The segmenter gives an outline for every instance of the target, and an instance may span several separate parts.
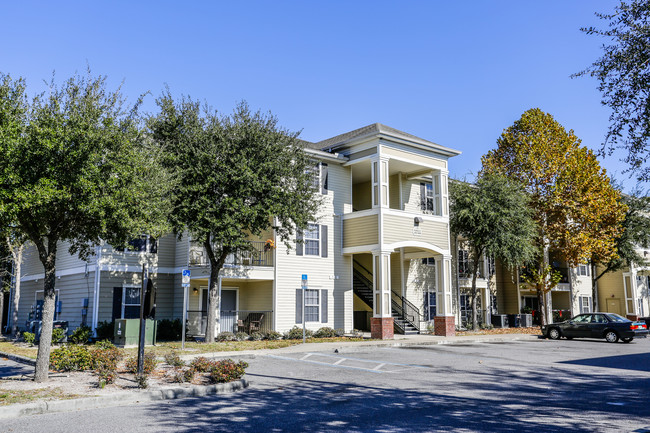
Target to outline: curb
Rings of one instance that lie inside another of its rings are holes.
[[[5,352],[0,352],[0,357],[3,357],[15,362],[26,364],[35,367],[36,363],[36,360],[26,357]]]
[[[0,407],[0,419],[7,419],[39,414],[54,413],[119,406],[131,403],[143,403],[155,401],[195,397],[200,397],[212,394],[223,394],[230,393],[244,389],[250,385],[244,378],[234,382],[205,386],[194,385],[190,387],[182,387],[132,393],[120,393],[104,396],[66,400],[44,401],[32,403],[17,404],[4,407]]]

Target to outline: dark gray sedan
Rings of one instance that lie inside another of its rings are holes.
[[[620,339],[627,344],[635,338],[645,338],[648,334],[648,326],[643,322],[634,322],[617,314],[596,312],[597,313],[587,313],[578,315],[567,321],[546,325],[542,327],[542,332],[545,337],[552,339],[558,339],[563,336],[568,339],[577,338],[605,338],[608,342],[615,343]]]

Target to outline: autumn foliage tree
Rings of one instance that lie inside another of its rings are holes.
[[[583,146],[572,130],[567,131],[549,114],[536,108],[527,111],[511,126],[505,130],[497,141],[498,146],[482,158],[484,172],[496,172],[521,181],[530,197],[530,203],[538,228],[536,244],[538,250],[534,274],[540,276],[534,282],[540,304],[544,308],[541,322],[545,324],[550,315],[547,301],[548,294],[556,283],[549,262],[549,251],[553,251],[565,259],[571,267],[595,258],[600,261],[607,261],[616,255],[616,238],[620,232],[626,209],[621,200],[621,193],[613,187],[611,181],[591,150]]]

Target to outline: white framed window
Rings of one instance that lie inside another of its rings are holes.
[[[316,191],[320,191],[321,183],[321,167],[319,162],[313,161],[311,165],[307,168],[306,172],[310,175],[311,179],[311,184],[312,188]]]
[[[320,256],[320,232],[318,224],[308,224],[307,228],[304,232],[305,255],[311,255]]]
[[[466,250],[458,250],[458,272],[460,277],[465,277],[469,276],[470,271],[469,264],[469,252]]]
[[[592,312],[591,301],[591,297],[587,296],[581,296],[580,299],[580,313],[590,313]]]
[[[124,286],[122,294],[122,319],[139,318],[140,316],[140,287]]]
[[[115,248],[115,252],[116,251],[127,253],[133,253],[137,254],[144,253],[148,253],[157,254],[157,240],[152,236],[144,234],[127,242],[129,248]]]
[[[434,319],[437,313],[436,305],[437,301],[437,296],[436,292],[432,289],[424,292],[424,304],[425,320],[429,321]]]
[[[422,264],[433,267],[435,267],[435,258],[433,257],[422,258]]]
[[[577,268],[577,275],[580,276],[590,276],[590,272],[589,265],[587,264],[579,264]]]
[[[304,294],[305,301],[304,312],[305,322],[319,322],[320,301],[319,290],[305,289]]]

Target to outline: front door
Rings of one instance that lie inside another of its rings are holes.
[[[236,332],[237,304],[237,291],[233,289],[222,289],[221,294],[220,328],[222,332]]]
[[[620,305],[620,300],[618,299],[612,298],[608,298],[606,304],[607,308],[607,312],[619,314],[621,314]]]

